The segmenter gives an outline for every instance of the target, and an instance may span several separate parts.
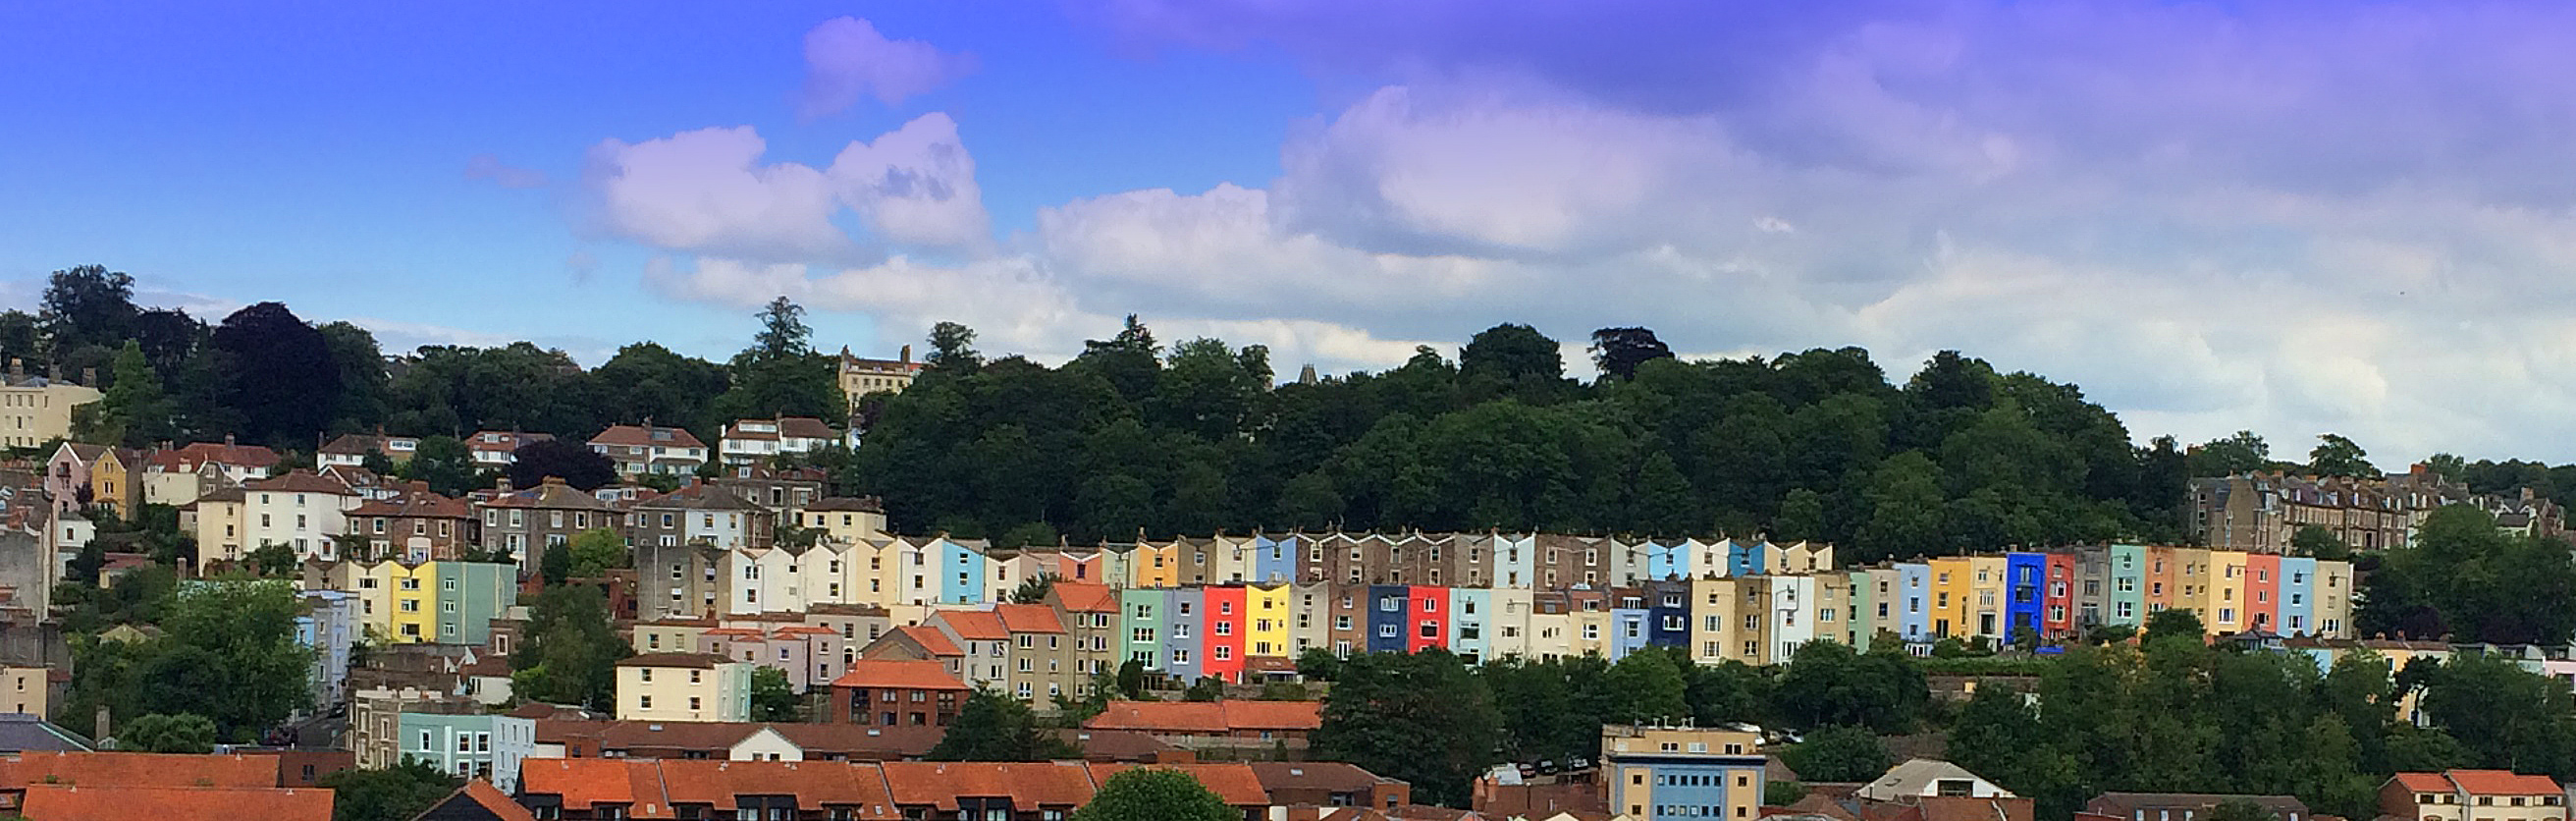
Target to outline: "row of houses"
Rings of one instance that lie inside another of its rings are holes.
[[[2400,549],[2411,545],[2423,521],[2436,510],[2451,505],[2469,505],[2493,515],[2500,528],[2523,535],[2556,536],[2565,534],[2565,513],[2558,504],[2525,488],[2511,493],[2477,493],[2418,462],[2406,472],[2375,477],[2307,477],[2273,471],[2194,479],[2191,483],[2189,525],[2195,540],[2210,547],[2258,553],[2289,553],[2291,540],[2301,528],[2320,527],[2354,550]]]

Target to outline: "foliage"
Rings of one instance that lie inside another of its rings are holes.
[[[1044,602],[1056,583],[1061,579],[1054,573],[1044,573],[1024,579],[1008,596],[1009,602],[1017,604],[1040,604]]]
[[[2189,474],[2194,477],[2219,477],[2243,474],[2270,469],[2273,465],[2269,453],[2269,447],[2263,438],[2249,431],[2239,431],[2229,437],[2212,441],[2193,448],[2187,457]]]
[[[1451,361],[1429,347],[1391,370],[1272,387],[1266,351],[1194,338],[1167,355],[1140,320],[1056,369],[1015,357],[932,371],[884,403],[864,442],[834,474],[835,486],[883,497],[896,530],[988,536],[1053,532],[1075,543],[1303,528],[1624,532],[1664,536],[1785,534],[1837,543],[1853,561],[2127,537],[2170,540],[2181,537],[2186,459],[2168,440],[2140,449],[2117,419],[2070,386],[1994,369],[1951,351],[1901,390],[1858,348],[1705,363],[1645,357],[1630,376],[1579,385],[1565,379],[1558,345],[1525,326],[1500,326],[1480,334]]]
[[[2576,563],[2571,563],[2567,545],[2557,540],[2514,535],[2496,530],[2491,516],[2469,505],[2450,505],[2425,517],[2411,548],[2386,552],[2377,570],[2365,577],[2356,620],[2359,633],[2504,644],[2563,645],[2576,635],[2576,613],[2560,605],[2576,594]]]
[[[1071,821],[1240,821],[1244,814],[1186,772],[1167,769],[1137,768],[1122,771],[1110,776],[1088,802],[1072,814]]]
[[[2291,539],[2292,554],[2328,560],[2346,560],[2350,558],[2351,549],[2330,530],[2318,525],[2311,524],[2299,526]]]
[[[112,380],[99,401],[74,409],[74,438],[84,442],[117,444],[129,447],[145,447],[173,436],[171,421],[174,410],[158,376],[146,362],[140,343],[128,338],[113,360]]]
[[[119,749],[138,752],[203,754],[212,752],[215,741],[216,729],[213,722],[201,715],[154,713],[133,718],[118,732]]]
[[[793,687],[784,670],[766,665],[753,668],[750,686],[750,709],[752,721],[767,722],[794,722],[803,720],[803,699],[793,691]]]
[[[2211,811],[2208,817],[2209,821],[2278,821],[2278,816],[2253,801],[2239,798],[2233,798],[2218,803]]]
[[[294,620],[302,608],[291,586],[283,582],[234,579],[195,582],[186,591],[175,591],[166,568],[150,568],[130,576],[114,587],[93,592],[81,605],[81,621],[92,625],[157,619],[162,636],[128,643],[101,641],[93,635],[78,635],[73,643],[74,677],[65,714],[89,714],[102,707],[131,722],[151,714],[190,714],[210,721],[215,741],[248,742],[310,701],[306,680],[312,656],[296,639]]]
[[[442,772],[427,762],[407,758],[402,764],[380,769],[347,769],[324,775],[318,785],[333,790],[333,821],[410,821],[462,786],[462,780]]]
[[[1765,782],[1762,798],[1762,803],[1766,806],[1786,806],[1794,804],[1803,799],[1808,791],[1800,782],[1771,780]]]
[[[1806,728],[1839,725],[1859,726],[1890,734],[1910,732],[1924,708],[1928,691],[1922,670],[1897,651],[1885,649],[1863,654],[1832,640],[1816,640],[1799,647],[1778,680],[1775,700],[1783,717]]]
[[[2351,439],[2332,433],[2319,435],[2320,443],[2311,450],[2308,469],[2313,475],[2375,478],[2380,474],[2367,460],[2365,450]]]
[[[1834,783],[1871,781],[1887,771],[1894,763],[1892,756],[1876,734],[1866,728],[1847,725],[1835,725],[1809,732],[1802,741],[1780,752],[1781,759],[1805,781]]]
[[[1672,358],[1670,347],[1658,339],[1652,330],[1640,327],[1600,328],[1593,332],[1590,351],[1596,366],[1604,376],[1622,379],[1632,379],[1638,366],[1650,360]]]
[[[570,560],[569,578],[600,578],[607,570],[629,567],[631,563],[631,553],[624,538],[614,528],[600,527],[574,534],[567,542],[566,552]],[[553,547],[548,547],[548,555],[553,554]]]
[[[1131,658],[1120,665],[1116,672],[1114,680],[1118,692],[1126,698],[1132,700],[1145,698],[1146,685],[1145,668],[1142,662]]]
[[[1183,694],[1183,700],[1191,702],[1215,702],[1224,697],[1224,686],[1222,680],[1214,677],[1203,676],[1192,682]]]
[[[1435,649],[1417,654],[1366,654],[1348,660],[1323,704],[1321,725],[1310,738],[1310,754],[1319,759],[1352,763],[1377,774],[1410,782],[1417,801],[1455,807],[1467,801],[1471,781],[1493,762],[1502,739],[1502,720],[1493,692],[1454,655]]]
[[[836,419],[848,412],[847,400],[839,386],[837,360],[816,353],[810,346],[811,330],[803,321],[804,309],[782,296],[767,304],[758,315],[762,329],[755,334],[753,345],[736,354],[730,365],[732,386],[715,401],[717,413],[724,418],[771,418],[788,415]]]
[[[547,478],[559,478],[572,488],[586,492],[615,482],[618,476],[614,463],[605,455],[580,442],[563,439],[530,442],[517,448],[506,472],[515,488],[536,488]]]
[[[326,430],[340,399],[342,377],[327,338],[280,303],[262,302],[237,310],[212,331],[212,346],[227,355],[230,368],[222,389],[222,403],[242,414],[242,433],[247,440],[281,447],[307,441],[316,433]]]
[[[446,434],[422,437],[410,460],[397,470],[403,479],[425,483],[432,492],[452,497],[458,497],[485,486],[482,470],[476,464],[469,449],[461,439]]]
[[[566,543],[549,543],[542,548],[539,557],[539,575],[546,586],[559,586],[564,584],[573,576],[574,568],[573,554],[570,545]]]
[[[587,705],[597,710],[613,707],[616,662],[634,653],[630,645],[619,639],[611,624],[604,594],[592,585],[556,585],[545,588],[531,604],[525,641],[519,651],[512,654],[514,692],[524,699],[552,703]]]
[[[938,743],[924,756],[927,761],[1044,761],[1079,757],[1079,753],[1056,734],[1043,725],[1027,705],[1004,693],[990,688],[979,688],[965,703]]]
[[[2198,645],[2206,640],[2206,628],[2194,611],[2184,608],[2170,608],[2151,613],[2146,621],[2142,641],[2150,645],[2167,640],[2184,640]]]

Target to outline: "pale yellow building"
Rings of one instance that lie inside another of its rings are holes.
[[[51,707],[49,669],[42,667],[12,667],[0,667],[0,705],[5,705],[7,712],[31,715],[42,718],[49,717]]]
[[[70,437],[73,408],[100,400],[102,393],[94,388],[23,376],[18,362],[13,361],[11,378],[0,386],[0,446],[16,448],[32,448],[53,440]]]
[[[741,722],[749,720],[750,679],[755,665],[712,654],[679,652],[635,655],[616,663],[616,718],[625,721]]]

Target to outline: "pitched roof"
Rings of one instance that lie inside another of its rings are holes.
[[[1085,729],[1130,730],[1150,732],[1219,734],[1241,730],[1314,730],[1320,726],[1320,703],[1308,701],[1268,701],[1223,700],[1210,702],[1112,701],[1102,712],[1083,724]]]
[[[521,793],[558,796],[566,809],[586,809],[601,803],[624,804],[635,807],[635,817],[645,817],[642,811],[648,803],[657,807],[667,807],[655,759],[559,758],[523,759],[521,766]]]
[[[252,491],[318,493],[349,496],[358,495],[346,482],[302,469],[295,469],[285,475],[251,480],[245,483],[245,488]]]
[[[537,487],[520,489],[494,495],[480,504],[486,507],[553,509],[573,509],[599,511],[614,511],[614,506],[592,495],[570,487],[558,478],[549,477]]]
[[[839,437],[834,429],[822,420],[817,418],[788,416],[777,419],[780,434],[786,438],[833,439]]]
[[[2411,792],[2449,792],[2452,788],[2451,784],[2441,773],[2409,772],[2399,772],[2392,775],[2392,780]]]
[[[73,751],[86,752],[92,749],[88,741],[38,716],[14,714],[0,714],[0,752],[51,751]],[[55,670],[48,673],[49,678],[63,671]]]
[[[1246,762],[1266,791],[1276,792],[1283,789],[1324,790],[1335,792],[1363,791],[1392,781],[1352,764],[1320,761],[1282,762]]]
[[[244,467],[267,468],[282,461],[280,454],[265,446],[199,442],[180,447],[175,452],[193,469],[194,464],[211,463]]]
[[[168,787],[118,787],[41,784],[29,786],[19,810],[25,817],[45,821],[121,821],[143,817],[160,821],[233,821],[244,818],[284,821],[330,821],[333,810],[333,791],[324,789]]]
[[[2445,776],[2463,791],[2475,795],[2561,795],[2562,788],[2549,777],[2534,775],[2522,775],[2503,770],[2454,769],[2444,772]]]
[[[878,727],[849,724],[782,723],[769,726],[804,752],[809,761],[819,756],[840,756],[855,761],[918,759],[939,743],[948,728],[934,725]]]
[[[941,662],[924,660],[857,659],[850,664],[847,671],[832,682],[835,687],[897,688],[965,691],[971,689],[955,676],[949,673]]]
[[[685,429],[661,426],[648,428],[634,425],[614,425],[589,440],[589,444],[604,445],[682,447],[704,448],[704,444]]]
[[[1006,629],[1013,633],[1061,634],[1066,632],[1059,616],[1053,609],[1044,605],[1030,604],[1006,604],[996,604],[994,611]]]
[[[415,821],[437,817],[453,817],[440,813],[443,808],[458,805],[468,805],[481,808],[484,812],[501,821],[534,821],[532,813],[508,797],[490,783],[480,779],[471,779],[463,786],[416,817]]]
[[[0,785],[41,784],[153,787],[274,787],[279,773],[274,758],[261,756],[160,754],[125,752],[27,752],[0,759]]]
[[[412,489],[403,491],[393,498],[369,500],[348,511],[347,516],[379,516],[413,518],[440,518],[469,519],[473,517],[472,509],[466,502],[424,490]]]
[[[816,500],[806,505],[804,509],[809,512],[882,512],[882,502],[876,497],[828,497]]]
[[[637,509],[727,510],[732,511],[767,511],[765,507],[744,499],[715,485],[701,483],[677,489],[669,493],[640,501],[633,506]]]
[[[1059,580],[1053,584],[1050,594],[1067,612],[1114,613],[1121,609],[1117,593],[1106,585],[1099,584],[1070,582]]]
[[[1987,780],[1965,769],[1947,761],[1917,758],[1897,765],[1858,791],[1861,796],[1872,800],[1887,801],[1901,796],[1910,797],[1927,795],[1935,781],[1954,779]]]
[[[343,434],[317,449],[319,453],[338,455],[364,455],[370,452],[381,452],[384,448],[384,437],[361,434]]]
[[[1105,783],[1110,777],[1127,770],[1141,768],[1178,771],[1191,776],[1230,805],[1237,806],[1268,805],[1269,796],[1260,779],[1249,766],[1241,763],[1153,765],[1141,765],[1129,763],[1093,763],[1088,765],[1097,783]]]
[[[874,768],[837,761],[735,761],[704,759],[662,759],[658,766],[664,793],[672,804],[702,804],[729,808],[738,794],[795,795],[800,806],[818,808],[825,805],[857,806],[867,818],[898,818],[884,778]]]
[[[878,765],[896,804],[906,806],[930,806],[942,811],[956,811],[959,797],[1008,797],[1015,808],[1060,807],[1070,809],[1086,803],[1097,788],[1089,770],[1080,762],[1003,763],[995,762],[885,762]]]
[[[2296,797],[2283,795],[2255,795],[2192,793],[2114,792],[2101,793],[2086,804],[2087,809],[2124,818],[2130,817],[2135,810],[2166,808],[2207,808],[2231,801],[2246,801],[2283,816],[2293,812],[2302,817],[2309,814],[2309,808]]]
[[[919,625],[909,625],[891,630],[887,635],[891,636],[899,634],[913,641],[935,656],[951,656],[962,655],[962,650],[942,632],[936,629]]]
[[[1001,616],[994,612],[983,610],[939,610],[931,617],[945,625],[959,637],[970,640],[1007,640],[1010,632]]]
[[[698,653],[655,653],[631,656],[615,663],[619,667],[647,667],[712,669],[720,665],[735,663],[732,659],[721,655]]]

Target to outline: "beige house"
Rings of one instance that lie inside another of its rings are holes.
[[[210,567],[239,563],[247,554],[243,525],[246,494],[242,487],[233,486],[215,489],[183,508],[183,514],[192,514],[195,524],[199,574],[204,575]]]
[[[2413,821],[2566,821],[2569,817],[2564,790],[2548,776],[2516,774],[2508,771],[2456,769],[2438,773],[2398,772],[2379,789],[2380,816]]]
[[[46,378],[25,376],[21,362],[12,359],[10,376],[5,383],[0,383],[0,446],[16,448],[32,448],[53,440],[69,438],[73,408],[99,400],[103,394],[95,388],[60,382]]]
[[[839,384],[855,411],[859,399],[866,394],[876,392],[899,392],[906,388],[924,368],[923,364],[912,360],[911,347],[907,345],[901,349],[900,358],[892,361],[854,357],[846,347],[841,350],[839,368]]]
[[[710,654],[687,652],[636,655],[616,663],[616,717],[621,720],[719,722],[740,722],[749,720],[750,679],[755,665]]]
[[[42,667],[11,667],[0,667],[0,706],[6,706],[6,712],[33,715],[41,718],[49,716],[51,706],[49,669]]]

